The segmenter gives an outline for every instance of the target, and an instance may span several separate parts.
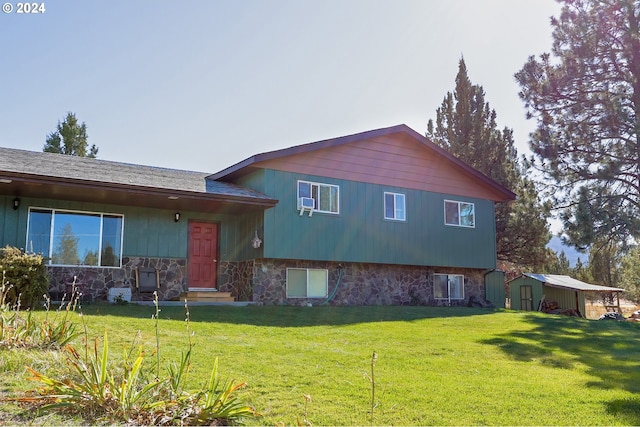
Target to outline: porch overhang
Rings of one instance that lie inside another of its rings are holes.
[[[191,211],[215,213],[238,213],[250,210],[262,210],[270,208],[277,204],[277,200],[264,197],[255,197],[232,194],[224,194],[176,189],[151,187],[108,182],[92,181],[60,177],[54,177],[5,171],[0,171],[0,194],[20,198],[38,198],[75,201],[79,202],[96,203],[185,211]]]

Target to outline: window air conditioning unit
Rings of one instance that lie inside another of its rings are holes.
[[[306,210],[309,212],[309,216],[311,217],[314,210],[315,202],[316,201],[312,198],[306,197],[302,197],[298,198],[298,209],[300,212],[300,216],[302,216]]]

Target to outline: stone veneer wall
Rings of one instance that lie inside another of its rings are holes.
[[[144,298],[136,293],[135,269],[139,267],[159,269],[160,288],[158,294],[159,300],[169,300],[177,298],[182,292],[186,291],[187,275],[187,259],[133,257],[122,257],[122,268],[88,267],[48,267],[51,280],[50,285],[50,294],[61,295],[68,292],[76,276],[76,284],[80,285],[83,293],[91,296],[93,300],[106,300],[110,288],[131,288],[132,300],[139,300]]]
[[[434,295],[433,274],[464,274],[464,300],[451,301],[451,305],[467,305],[470,297],[475,296],[485,299],[484,270],[457,268],[442,268],[377,264],[320,262],[289,260],[259,259],[253,261],[251,278],[245,264],[242,269],[244,273],[243,280],[252,280],[252,301],[265,304],[284,304],[293,305],[322,304],[327,298],[286,298],[286,268],[320,268],[329,270],[328,295],[332,294],[339,276],[338,265],[343,265],[343,273],[338,289],[329,304],[334,305],[425,305],[436,306],[449,304],[448,300],[435,300]]]
[[[226,261],[218,263],[219,271],[217,289],[222,292],[230,292],[233,297],[238,301],[253,301],[253,292],[252,281],[254,260],[240,262],[230,262]]]
[[[448,301],[434,299],[433,274],[464,274],[465,300],[451,301],[451,305],[466,305],[471,296],[485,297],[484,271],[475,269],[443,268],[354,263],[318,262],[291,260],[259,259],[240,262],[220,262],[218,290],[231,293],[238,301],[251,301],[267,305],[293,305],[322,304],[327,298],[286,298],[286,268],[314,268],[329,269],[328,295],[334,291],[338,277],[338,264],[343,266],[342,277],[338,288],[329,305],[447,305]],[[110,288],[131,288],[133,300],[144,299],[136,293],[135,268],[141,267],[158,269],[160,278],[159,300],[173,300],[187,290],[187,259],[124,257],[122,268],[72,267],[48,267],[51,280],[49,293],[61,295],[68,291],[75,277],[85,295],[90,294],[93,300],[106,300]]]

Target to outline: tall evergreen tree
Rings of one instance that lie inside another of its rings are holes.
[[[509,203],[501,203],[496,206],[497,255],[499,260],[506,261],[522,266],[537,267],[544,263],[547,255],[546,245],[550,237],[547,221],[550,205],[540,202],[534,182],[524,176],[525,168],[518,160],[518,153],[514,146],[513,131],[507,127],[502,130],[497,129],[496,113],[485,100],[485,94],[482,86],[472,84],[468,76],[465,61],[461,58],[454,93],[448,92],[436,113],[436,121],[429,120],[426,136],[439,145],[463,161],[514,192],[518,197],[516,201]]]
[[[540,270],[542,273],[549,274],[570,275],[571,271],[571,267],[570,262],[566,256],[565,252],[561,251],[559,254],[552,250],[548,249],[547,259],[544,265]]]
[[[520,96],[526,105],[528,118],[536,118],[537,126],[530,142],[537,166],[549,178],[557,197],[556,206],[561,210],[566,232],[565,240],[579,248],[585,248],[597,241],[614,239],[621,243],[640,238],[640,4],[638,0],[559,0],[563,5],[559,17],[551,19],[553,44],[550,52],[537,57],[531,56],[516,76],[521,88]]]
[[[78,252],[78,245],[79,239],[74,232],[71,224],[68,223],[64,225],[61,231],[59,239],[52,255],[53,262],[54,264],[75,265],[80,265],[80,258]]]
[[[593,281],[592,283],[612,287],[618,287],[620,263],[622,256],[622,252],[619,245],[614,241],[609,240],[607,241],[596,241],[592,246],[589,255],[589,260],[588,269]]]
[[[618,280],[616,284],[617,287],[621,287],[625,289],[624,297],[640,303],[640,263],[638,263],[638,259],[640,259],[640,247],[636,246],[630,249],[621,259]]]
[[[589,264],[585,265],[582,262],[580,258],[578,258],[574,267],[570,269],[569,273],[567,274],[578,280],[582,281],[586,283],[593,283],[594,281]]]
[[[88,141],[87,129],[85,123],[79,124],[77,119],[74,113],[69,112],[63,122],[58,121],[57,130],[51,133],[47,136],[43,151],[48,152],[85,157],[95,158],[98,152],[98,147],[92,145],[88,151]]]

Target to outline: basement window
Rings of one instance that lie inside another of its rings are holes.
[[[286,289],[288,298],[325,298],[328,294],[328,270],[322,269],[288,268],[287,272]]]
[[[434,274],[434,295],[435,299],[458,300],[464,299],[464,275]]]
[[[32,208],[29,212],[26,250],[39,254],[48,259],[48,265],[65,266],[86,266],[121,267],[123,231],[124,216],[112,214]]]

